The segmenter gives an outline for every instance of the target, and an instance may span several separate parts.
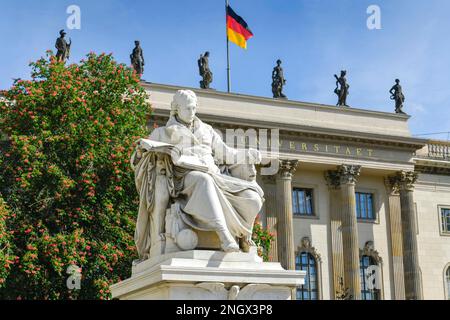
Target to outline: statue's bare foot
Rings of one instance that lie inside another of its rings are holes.
[[[251,238],[243,237],[239,239],[239,244],[242,251],[247,253],[250,252],[250,248],[252,247],[256,247],[256,245],[252,239]]]
[[[222,249],[223,251],[228,253],[233,252],[240,252],[240,249],[237,243],[230,243],[226,245],[222,245]]]
[[[239,239],[239,245],[243,252],[248,253],[250,250],[250,244],[245,237],[243,237]]]
[[[222,230],[217,232],[219,238],[221,242],[221,247],[224,252],[238,252],[240,251],[239,246],[233,237],[229,232],[228,230]]]

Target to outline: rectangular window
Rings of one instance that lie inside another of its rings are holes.
[[[315,214],[313,208],[313,189],[295,188],[294,187],[292,196],[293,206],[293,214],[299,216],[314,216]]]
[[[358,219],[367,220],[374,220],[376,219],[374,207],[374,202],[373,200],[374,198],[372,193],[368,193],[356,192],[356,211],[357,217]]]
[[[450,208],[441,208],[441,227],[442,233],[446,233],[450,234]]]

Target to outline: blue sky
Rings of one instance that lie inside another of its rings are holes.
[[[406,96],[405,111],[411,115],[410,127],[413,134],[444,132],[450,131],[450,0],[441,0],[231,0],[232,8],[246,20],[255,35],[248,43],[248,50],[244,51],[231,43],[232,92],[271,97],[271,72],[277,58],[282,59],[287,83],[284,93],[292,100],[314,102],[334,105],[336,101],[334,73],[346,68],[350,87],[349,104],[354,107],[391,112],[394,108],[388,92],[396,78],[400,78]],[[144,79],[153,82],[198,87],[199,80],[197,62],[198,55],[207,50],[211,52],[210,63],[214,76],[213,88],[226,91],[226,57],[224,0],[69,0],[23,0],[19,1],[1,0],[0,23],[0,38],[2,42],[0,53],[0,89],[8,88],[14,78],[29,76],[28,63],[44,55],[46,49],[52,49],[60,29],[65,28],[73,42],[71,62],[77,62],[91,51],[113,53],[118,61],[128,63],[134,40],[140,39],[147,62]],[[368,5],[377,4],[381,10],[381,30],[369,30],[366,25]],[[67,7],[74,4],[81,8],[81,30],[67,30]],[[448,133],[429,137],[448,140]]]

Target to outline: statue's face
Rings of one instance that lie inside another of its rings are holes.
[[[183,121],[187,123],[191,123],[194,119],[196,112],[197,106],[197,102],[195,99],[191,98],[186,98],[179,106],[178,113],[178,117]]]

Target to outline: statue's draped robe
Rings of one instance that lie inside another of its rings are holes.
[[[177,199],[181,205],[183,221],[195,229],[206,231],[215,231],[228,229],[232,236],[242,238],[251,238],[254,221],[262,206],[264,193],[255,181],[246,181],[222,174],[216,163],[225,162],[224,159],[235,159],[239,154],[248,151],[230,148],[225,144],[219,134],[210,126],[195,118],[192,131],[188,128],[171,117],[166,126],[155,129],[150,136],[150,140],[173,144],[182,151],[183,155],[194,156],[203,161],[209,168],[208,173],[185,169],[172,165],[169,157],[164,157],[161,164],[167,169],[166,174],[170,196]],[[155,196],[156,168],[157,157],[155,153],[146,152],[140,161],[134,165],[135,153],[131,162],[135,171],[136,186],[140,196],[140,203],[135,235],[135,241],[140,257],[148,257],[150,246],[150,221],[155,205]]]

